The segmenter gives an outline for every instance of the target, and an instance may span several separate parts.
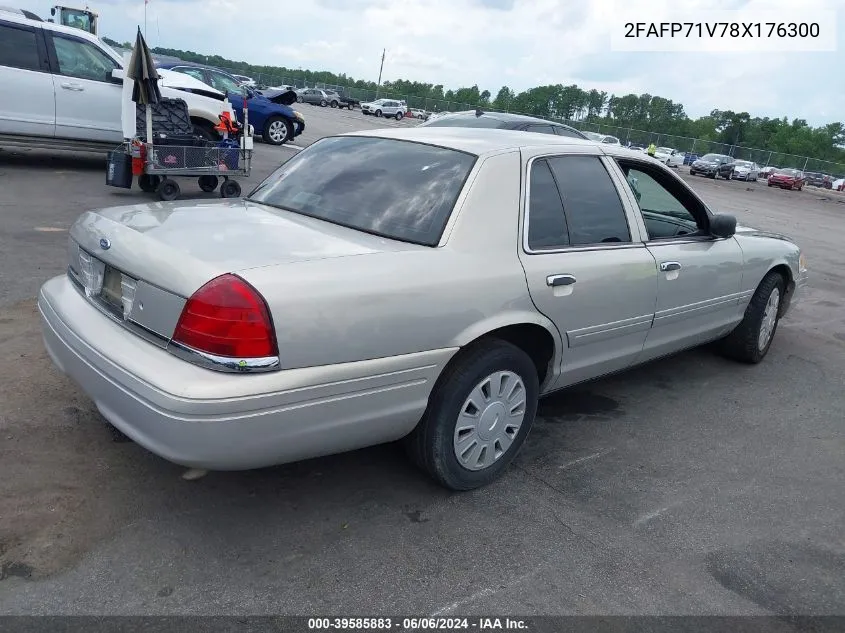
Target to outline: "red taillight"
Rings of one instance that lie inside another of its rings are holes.
[[[278,351],[271,319],[265,301],[257,291],[243,279],[231,274],[225,274],[205,284],[190,297],[184,307],[173,336],[173,341],[197,350],[218,356],[242,359],[278,356]]]

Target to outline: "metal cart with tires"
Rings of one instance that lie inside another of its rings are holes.
[[[163,201],[170,201],[179,197],[181,190],[174,177],[196,177],[201,191],[212,192],[219,186],[220,196],[224,198],[236,198],[241,196],[241,185],[231,177],[238,176],[248,177],[251,169],[252,150],[234,146],[207,145],[203,146],[159,145],[144,144],[144,165],[143,172],[138,179],[139,187],[146,192],[155,192]]]

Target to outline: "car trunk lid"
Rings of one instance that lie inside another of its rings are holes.
[[[354,256],[391,250],[402,250],[409,245],[294,213],[244,201],[216,203],[194,201],[190,202],[158,203],[109,208],[83,214],[71,228],[71,238],[85,253],[135,279],[139,279],[181,297],[188,297],[207,281],[224,273],[280,264],[293,264],[310,260]]]

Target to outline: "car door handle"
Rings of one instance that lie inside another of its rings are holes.
[[[677,271],[681,269],[681,265],[679,262],[675,262],[669,261],[671,262],[662,262],[660,265],[660,270],[664,272]]]
[[[82,85],[74,83],[61,83],[61,87],[66,90],[77,91],[84,91],[84,87]]]
[[[561,274],[557,275],[551,275],[547,277],[547,285],[551,287],[568,286],[576,283],[576,279],[574,276],[565,274]]]

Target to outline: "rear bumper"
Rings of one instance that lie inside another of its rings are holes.
[[[43,284],[38,301],[45,347],[58,368],[72,378],[93,401],[107,420],[140,445],[167,460],[187,466],[219,470],[250,469],[336,453],[399,439],[411,431],[423,414],[434,381],[456,350],[446,349],[374,360],[253,375],[222,374],[193,366],[131,334],[97,310],[62,275]]]

